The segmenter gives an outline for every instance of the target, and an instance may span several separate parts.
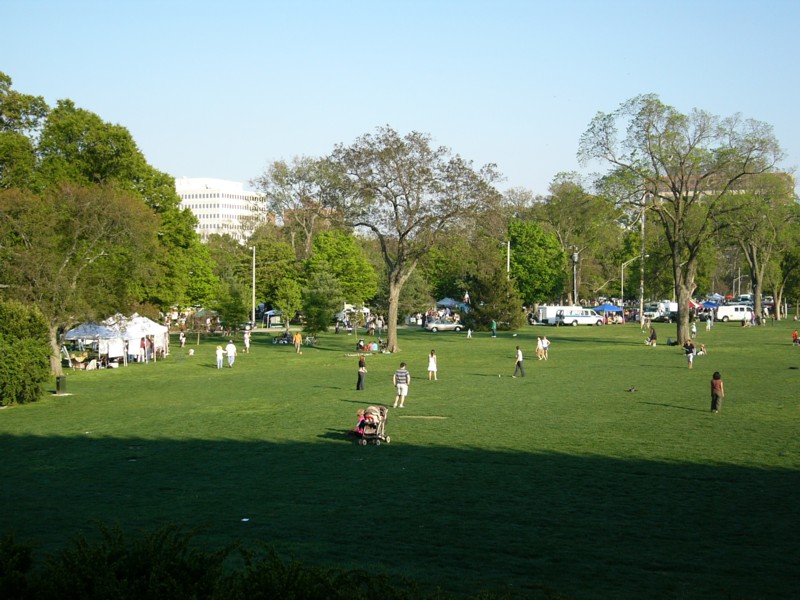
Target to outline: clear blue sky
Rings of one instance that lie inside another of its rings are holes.
[[[800,25],[800,3],[796,0],[482,0],[281,0],[136,0],[4,0],[0,9],[0,69],[11,77],[17,91],[43,96],[51,105],[65,97],[109,122],[127,127],[152,166],[175,176],[211,177],[248,182],[273,161],[301,155],[321,156],[385,124],[402,133],[418,130],[479,166],[495,162],[506,179],[499,188],[522,187],[543,195],[558,171],[605,171],[604,164],[581,168],[575,158],[580,136],[597,111],[609,112],[637,94],[653,93],[685,113],[697,107],[723,117],[736,113],[771,124],[787,155],[782,168],[792,169],[800,163],[800,133],[797,32]]]

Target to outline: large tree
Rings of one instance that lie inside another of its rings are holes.
[[[612,113],[598,113],[580,139],[579,158],[585,163],[591,160],[605,161],[621,178],[633,182],[637,189],[629,197],[648,197],[648,212],[661,224],[670,250],[675,292],[679,305],[677,340],[689,338],[689,302],[695,290],[699,255],[704,245],[715,233],[722,214],[733,210],[729,198],[731,191],[743,177],[772,171],[782,156],[780,147],[769,125],[758,121],[743,119],[738,115],[724,119],[697,109],[686,115],[663,103],[654,95],[642,95],[627,101]]]
[[[253,207],[259,219],[270,221],[277,216],[298,258],[303,261],[311,256],[314,235],[328,227],[330,187],[331,180],[327,172],[328,163],[324,159],[305,157],[295,157],[291,163],[281,160],[268,165],[263,174],[251,182],[263,195],[263,201],[255,203]]]
[[[565,288],[571,290],[572,303],[577,302],[581,296],[580,289],[589,290],[593,298],[618,272],[613,266],[619,264],[616,260],[624,228],[616,225],[622,215],[606,197],[590,193],[579,174],[570,172],[557,174],[549,186],[549,195],[534,204],[530,212],[535,218],[545,224],[547,230],[555,234],[564,252],[565,258],[576,255],[578,260],[576,266],[571,259],[562,261],[564,282],[570,282]],[[573,268],[578,290],[574,290]]]
[[[563,289],[563,266],[565,262],[565,254],[554,233],[545,233],[539,224],[532,221],[512,220],[508,229],[511,251],[511,277],[515,280],[523,301],[528,305],[547,301],[560,295]]]
[[[787,242],[793,241],[789,236],[790,225],[799,219],[798,206],[794,198],[793,179],[782,174],[763,174],[740,180],[740,185],[732,191],[728,202],[737,210],[724,216],[721,225],[725,232],[728,242],[738,247],[742,252],[749,268],[754,298],[754,309],[757,315],[762,315],[762,297],[767,271],[776,254],[780,254],[787,249]]]
[[[83,317],[110,313],[135,301],[131,283],[147,279],[146,271],[156,251],[158,218],[137,196],[112,186],[63,184],[38,196],[26,191],[13,189],[0,191],[0,281],[6,286],[3,291],[5,296],[36,306],[48,320],[52,353],[51,365],[54,375],[62,374],[58,333]]]
[[[389,127],[381,127],[373,134],[365,134],[349,146],[338,145],[331,156],[331,163],[340,174],[339,189],[343,191],[337,205],[346,223],[352,227],[365,229],[379,241],[389,283],[388,314],[388,350],[398,351],[397,340],[398,308],[402,288],[415,269],[419,261],[430,249],[442,233],[467,221],[478,218],[482,212],[499,204],[499,195],[493,187],[497,177],[494,166],[488,165],[477,171],[468,162],[444,147],[432,148],[429,136],[416,132],[401,136]]]

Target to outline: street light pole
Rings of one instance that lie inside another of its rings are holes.
[[[623,307],[623,316],[624,314],[624,268],[629,264],[637,260],[642,260],[650,255],[644,255],[642,256],[638,256],[631,259],[622,263],[621,268],[621,285],[620,290],[621,300]]]
[[[579,260],[579,254],[576,250],[572,255],[573,267],[573,297],[574,305],[578,306],[578,287],[577,268]]]
[[[255,268],[256,250],[255,246],[251,247],[252,251],[252,294],[251,317],[251,329],[255,329],[255,322],[256,316],[255,289],[256,275]]]
[[[640,223],[640,234],[641,240],[640,255],[641,259],[640,266],[639,303],[639,317],[640,327],[644,327],[644,269],[645,247],[645,224],[646,204],[649,199],[649,195],[645,195],[644,201],[641,206]]]

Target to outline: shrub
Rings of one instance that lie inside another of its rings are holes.
[[[89,540],[82,536],[75,539],[71,545],[49,558],[38,582],[37,598],[58,600],[71,599],[97,599],[138,600],[150,598],[190,599],[211,598],[217,582],[221,578],[224,560],[230,553],[230,549],[209,553],[190,547],[191,534],[182,533],[175,526],[167,525],[153,531],[144,532],[129,541],[118,527],[111,528],[100,526],[100,540]]]
[[[3,359],[0,363],[0,404],[22,403],[35,401],[41,396],[43,383],[50,377],[49,359],[51,352],[49,341],[49,330],[45,318],[37,308],[26,306],[16,301],[2,301],[0,305],[0,355]]]
[[[23,545],[17,543],[13,534],[7,533],[0,541],[0,598],[7,600],[23,600],[31,597],[28,578],[33,563],[31,547]]]

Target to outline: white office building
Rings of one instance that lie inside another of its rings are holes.
[[[187,208],[198,218],[197,232],[205,242],[211,234],[229,235],[241,243],[245,243],[261,218],[253,210],[253,203],[264,197],[261,193],[244,190],[243,183],[209,178],[195,178],[181,177],[175,179],[176,192],[181,199],[181,208]]]

